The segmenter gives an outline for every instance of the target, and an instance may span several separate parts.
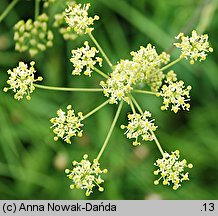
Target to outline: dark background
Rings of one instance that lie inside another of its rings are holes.
[[[177,114],[169,111],[160,111],[161,99],[153,96],[141,95],[135,95],[143,108],[152,112],[158,126],[157,135],[163,147],[170,152],[176,149],[180,149],[182,157],[193,163],[194,167],[190,172],[190,181],[183,184],[178,190],[174,191],[169,187],[152,184],[156,177],[152,174],[155,168],[153,164],[160,155],[154,143],[149,142],[137,147],[133,147],[130,140],[126,139],[118,125],[126,123],[126,114],[131,110],[125,105],[106,150],[101,159],[101,166],[109,170],[104,183],[105,191],[101,193],[96,191],[89,199],[218,199],[218,193],[218,107],[218,84],[217,49],[218,15],[217,11],[218,1],[214,0],[137,0],[90,0],[91,6],[90,15],[96,14],[100,15],[100,20],[96,22],[94,34],[114,64],[121,58],[130,58],[129,52],[149,43],[155,45],[158,52],[166,51],[172,54],[172,60],[177,58],[179,54],[173,47],[174,37],[181,31],[189,34],[193,28],[200,32],[209,34],[209,39],[214,51],[204,62],[191,65],[184,60],[172,68],[177,72],[179,79],[183,79],[187,85],[191,85],[191,108],[190,112],[182,111]],[[73,139],[72,146],[60,141],[54,142],[49,120],[56,115],[56,110],[71,104],[76,111],[87,113],[105,100],[104,96],[100,93],[74,93],[47,91],[38,89],[33,93],[31,101],[15,101],[11,92],[7,94],[0,90],[0,199],[85,199],[84,191],[69,190],[70,181],[66,177],[64,169],[69,168],[72,160],[80,160],[84,153],[88,153],[91,160],[96,156],[105,138],[117,107],[113,105],[106,107],[85,121],[84,132],[84,137]],[[26,53],[19,53],[14,51],[13,30],[14,24],[21,19],[34,18],[34,1],[23,1],[19,2],[0,24],[0,85],[1,89],[6,86],[7,70],[16,67],[19,61],[29,62],[35,60],[38,74],[44,77],[43,84],[48,85],[71,87],[99,87],[100,76],[95,74],[90,78],[84,76],[76,77],[71,75],[70,50],[80,46],[87,37],[85,36],[69,42],[64,41],[58,31],[54,29],[55,38],[53,47],[33,58]],[[51,25],[53,17],[55,11],[60,11],[64,1],[57,0],[52,9],[48,11]],[[0,0],[0,14],[4,11],[10,1]],[[104,70],[109,71],[106,66]]]

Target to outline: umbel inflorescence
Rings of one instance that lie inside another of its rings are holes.
[[[150,94],[154,96],[162,98],[163,102],[160,110],[170,110],[176,113],[182,110],[190,110],[190,94],[191,86],[186,86],[183,80],[178,80],[175,71],[168,69],[181,60],[189,59],[190,65],[199,60],[200,62],[205,60],[208,53],[213,51],[209,44],[207,34],[200,35],[193,29],[191,36],[185,36],[182,32],[175,38],[180,41],[173,44],[182,51],[177,59],[170,61],[170,55],[165,52],[158,54],[154,45],[141,46],[139,50],[130,52],[130,58],[118,60],[116,64],[112,64],[110,60],[95,38],[92,33],[94,29],[94,22],[100,19],[96,14],[92,18],[89,14],[90,4],[77,4],[73,1],[68,1],[68,5],[65,11],[56,16],[55,26],[60,25],[65,35],[69,32],[74,36],[69,38],[74,39],[79,36],[88,35],[93,45],[86,40],[81,48],[71,50],[72,75],[85,75],[91,78],[93,73],[98,73],[103,79],[96,88],[70,88],[54,87],[36,84],[35,81],[41,81],[42,77],[34,78],[35,71],[33,61],[29,69],[27,64],[20,62],[18,66],[12,70],[8,70],[9,78],[7,82],[10,85],[3,90],[7,91],[10,89],[15,93],[14,98],[18,100],[22,99],[24,94],[28,100],[32,91],[36,88],[55,90],[99,92],[106,98],[105,102],[101,104],[86,114],[74,111],[71,105],[67,106],[66,110],[58,109],[56,117],[51,118],[51,122],[55,141],[62,140],[69,144],[74,142],[73,138],[76,136],[81,137],[83,133],[84,120],[108,104],[114,104],[118,107],[114,118],[108,133],[97,156],[90,162],[86,153],[80,162],[73,161],[71,169],[64,170],[71,182],[70,189],[83,189],[88,197],[93,192],[94,188],[103,191],[103,176],[107,173],[107,169],[100,169],[100,160],[102,155],[105,150],[121,112],[123,106],[126,105],[130,107],[131,111],[127,116],[126,123],[125,122],[120,126],[123,131],[125,136],[132,141],[133,146],[143,145],[147,141],[155,143],[162,156],[153,164],[158,168],[154,171],[154,175],[158,177],[154,182],[155,186],[161,183],[164,185],[171,185],[174,190],[177,190],[181,185],[183,181],[189,180],[189,174],[187,170],[194,166],[184,159],[180,159],[180,153],[178,149],[170,153],[164,151],[156,135],[157,127],[150,111],[143,110],[135,98],[135,94]],[[26,49],[22,38],[26,37],[27,46],[37,50],[36,52],[43,51],[42,46],[47,46],[49,41],[51,42],[53,38],[52,34],[47,31],[46,23],[47,15],[43,15],[45,19],[44,23],[38,24],[39,18],[37,15],[35,21],[21,22],[15,25],[15,30],[20,32],[15,32],[16,48]],[[36,31],[40,31],[45,37],[44,43],[34,44],[42,37],[32,34]],[[100,68],[104,62],[108,65],[111,71],[103,72]],[[17,26],[21,26],[23,30],[18,29]],[[62,23],[65,18],[65,24]]]

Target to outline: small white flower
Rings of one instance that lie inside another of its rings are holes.
[[[76,136],[82,137],[82,132],[81,127],[84,125],[80,122],[83,120],[83,116],[82,112],[79,112],[77,116],[75,114],[74,110],[73,110],[71,105],[68,105],[67,108],[67,113],[66,113],[60,109],[57,112],[58,117],[53,118],[49,121],[54,125],[50,128],[53,128],[54,127],[53,131],[56,135],[54,138],[55,141],[57,141],[59,137],[63,139],[66,143],[71,144],[71,137]]]
[[[156,130],[157,126],[155,126],[153,122],[155,120],[149,120],[150,116],[151,118],[151,113],[147,111],[146,111],[142,114],[144,115],[141,115],[137,113],[128,115],[128,119],[129,121],[127,126],[121,125],[122,130],[123,129],[127,129],[125,133],[128,139],[135,139],[135,141],[133,143],[134,146],[140,145],[142,143],[138,140],[140,139],[144,141],[151,141],[155,138],[154,137],[151,132]]]
[[[95,20],[99,20],[99,16],[95,15],[93,18],[88,16],[88,11],[90,6],[89,2],[88,4],[80,5],[82,4],[77,4],[73,7],[69,5],[68,8],[64,11],[66,12],[66,16],[65,18],[66,22],[69,26],[69,28],[73,28],[76,33],[81,35],[84,34],[90,33],[92,32],[94,28],[89,27],[93,25]]]
[[[191,37],[187,36],[184,36],[184,33],[180,33],[176,38],[177,39],[181,39],[181,43],[174,43],[174,44],[176,47],[181,49],[181,53],[180,57],[183,58],[187,59],[189,56],[190,60],[190,64],[194,64],[194,62],[198,60],[200,61],[205,60],[208,52],[212,52],[213,51],[212,47],[210,47],[208,40],[208,35],[206,34],[202,35],[198,35],[195,29],[192,31],[192,35]]]
[[[35,90],[34,83],[34,82],[38,81],[42,81],[43,78],[42,77],[38,77],[37,79],[34,78],[34,74],[36,71],[34,67],[35,63],[35,62],[31,61],[30,66],[28,69],[28,65],[23,62],[19,62],[19,63],[18,67],[12,69],[11,71],[10,69],[7,71],[10,76],[7,82],[10,86],[9,88],[5,87],[4,90],[6,93],[10,88],[15,93],[14,98],[18,100],[22,99],[24,96],[25,94],[27,99],[28,100],[32,99],[31,98],[30,94]]]
[[[66,40],[74,40],[79,36],[74,32],[76,31],[67,28],[68,26],[65,20],[66,13],[64,9],[61,13],[58,13],[54,15],[54,20],[55,18],[53,25],[55,27],[59,29],[60,34],[62,34],[63,38]],[[76,2],[74,1],[67,1],[66,4],[72,7],[74,7],[76,4]]]
[[[143,75],[143,81],[150,87],[152,91],[158,91],[158,90],[162,84],[162,81],[164,77],[164,75],[160,68],[162,64],[166,64],[168,63],[170,59],[170,55],[166,54],[168,53],[162,52],[159,56],[157,53],[155,47],[150,44],[148,44],[146,48],[142,46],[140,48],[137,52],[133,52],[129,53],[133,56],[133,61],[139,63],[141,72]]]
[[[142,80],[138,77],[141,75],[137,72],[139,72],[140,64],[132,61],[126,60],[121,60],[115,67],[114,71],[112,72],[106,82],[102,81],[101,80],[100,84],[104,90],[104,94],[106,97],[110,97],[110,102],[111,104],[116,103],[117,105],[118,101],[125,100],[128,104],[129,102],[129,98],[128,94],[130,93],[133,88],[133,85],[135,85],[139,79]]]
[[[191,105],[187,102],[190,101],[190,97],[189,93],[191,89],[191,86],[187,86],[185,89],[184,82],[182,81],[175,81],[177,80],[176,75],[174,72],[175,71],[170,71],[166,76],[167,79],[166,79],[165,83],[167,83],[162,86],[161,91],[156,95],[163,97],[163,106],[161,106],[162,111],[163,110],[167,110],[171,104],[171,110],[175,113],[177,113],[181,108],[184,110],[189,110],[190,106]]]
[[[164,155],[162,159],[157,159],[156,163],[154,165],[158,167],[158,169],[154,171],[154,175],[160,175],[160,177],[159,179],[154,181],[155,186],[156,185],[159,184],[160,180],[163,180],[163,185],[170,185],[171,182],[173,185],[173,189],[176,190],[181,186],[181,182],[188,180],[189,180],[188,173],[187,171],[185,174],[185,168],[191,168],[194,166],[191,164],[187,164],[187,162],[184,158],[181,162],[180,160],[179,162],[180,154],[179,150],[177,150],[173,152],[172,151],[171,155],[167,153],[164,153]]]
[[[104,188],[100,185],[105,181],[101,178],[101,174],[105,174],[107,173],[107,169],[100,170],[100,165],[98,161],[99,160],[94,159],[92,164],[88,159],[88,155],[86,154],[85,154],[80,162],[74,161],[72,162],[72,166],[73,166],[72,170],[66,169],[65,172],[67,174],[68,178],[72,180],[73,182],[70,186],[71,189],[82,189],[86,190],[86,196],[90,196],[90,195],[93,191],[93,187],[97,186],[99,191],[103,192]]]
[[[90,47],[88,43],[88,41],[85,41],[83,47],[71,51],[72,53],[72,58],[69,60],[73,63],[74,69],[72,72],[73,75],[81,75],[81,72],[84,71],[84,74],[90,77],[95,65],[98,63],[101,68],[102,64],[102,58],[98,57],[95,57],[95,56],[98,52],[98,50],[94,47]]]
[[[139,51],[129,53],[133,56],[132,60],[120,60],[114,68],[113,72],[110,75],[106,82],[102,81],[100,84],[104,90],[104,94],[106,97],[110,97],[110,104],[118,103],[118,101],[123,100],[129,103],[129,94],[136,84],[146,84],[150,87],[152,91],[158,91],[158,90],[162,84],[162,81],[165,76],[164,75],[160,68],[161,64],[166,64],[169,60],[169,55],[164,52],[158,55],[154,47],[149,43],[145,49],[142,45]]]

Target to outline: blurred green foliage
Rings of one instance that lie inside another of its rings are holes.
[[[97,22],[93,33],[115,64],[120,58],[129,58],[129,51],[138,49],[140,45],[146,46],[149,42],[155,45],[159,52],[166,51],[172,54],[172,59],[179,55],[172,45],[175,36],[180,32],[190,33],[193,28],[208,34],[214,51],[205,62],[200,63],[190,66],[188,62],[182,62],[174,66],[179,78],[184,80],[186,84],[192,85],[191,98],[191,112],[182,111],[176,115],[169,111],[160,111],[161,102],[159,98],[145,95],[135,95],[143,108],[152,112],[158,126],[157,135],[164,148],[169,151],[180,149],[182,157],[193,163],[194,167],[190,172],[190,181],[185,183],[175,192],[169,187],[153,184],[155,177],[153,173],[155,168],[153,164],[160,155],[154,143],[145,143],[138,147],[133,147],[120,130],[119,125],[126,122],[126,115],[130,110],[125,106],[114,131],[109,144],[101,159],[101,166],[109,169],[104,185],[105,189],[104,193],[96,192],[89,199],[218,199],[218,96],[218,68],[217,64],[218,52],[217,34],[218,30],[218,15],[217,11],[218,1],[214,0],[152,0],[90,0],[91,6],[91,14],[98,14],[101,19]],[[104,96],[100,93],[74,93],[46,91],[37,89],[34,93],[31,101],[15,101],[12,94],[0,91],[0,199],[86,199],[83,191],[69,190],[70,181],[66,177],[64,169],[70,166],[72,160],[80,160],[84,153],[88,153],[91,160],[96,156],[105,138],[117,107],[112,105],[106,107],[87,120],[84,127],[85,132],[82,138],[74,139],[72,146],[60,141],[54,142],[49,118],[54,117],[58,108],[64,108],[71,103],[76,111],[88,112],[104,101]],[[32,59],[25,53],[18,53],[14,51],[13,26],[20,19],[34,18],[34,1],[20,0],[9,14],[0,24],[0,88],[6,87],[7,70],[16,66],[20,60],[27,62],[35,60],[38,73],[44,77],[44,84],[49,85],[72,87],[98,87],[100,77],[95,73],[91,79],[83,76],[79,77],[71,77],[72,66],[69,61],[71,49],[81,46],[86,37],[79,38],[74,41],[67,42],[55,31],[55,46]],[[11,1],[7,0],[0,0],[0,15]],[[60,6],[56,2],[48,13],[51,19]]]

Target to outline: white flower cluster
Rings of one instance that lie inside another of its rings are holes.
[[[6,93],[10,88],[15,93],[14,98],[18,100],[22,99],[26,94],[26,100],[30,100],[31,98],[30,94],[35,90],[34,84],[33,83],[37,81],[42,81],[43,78],[42,77],[38,77],[37,79],[34,78],[34,74],[36,71],[34,67],[35,63],[35,62],[31,61],[30,66],[28,69],[28,65],[23,62],[19,62],[19,63],[18,67],[12,69],[11,71],[10,68],[7,72],[9,75],[10,76],[6,83],[10,85],[10,87],[9,88],[5,87],[4,90]]]
[[[55,20],[53,24],[53,26],[59,29],[60,34],[62,34],[63,38],[66,40],[75,40],[77,37],[77,35],[74,30],[68,29],[67,28],[67,24],[65,20],[66,13],[64,9],[62,12],[55,14],[54,18]],[[74,1],[67,1],[66,4],[72,7],[74,7],[76,4],[76,2]]]
[[[162,81],[164,77],[164,75],[160,68],[162,64],[166,64],[168,63],[170,59],[170,55],[164,52],[162,52],[159,56],[157,53],[155,47],[150,44],[148,44],[146,48],[142,46],[140,48],[137,52],[132,51],[130,54],[133,56],[133,61],[139,63],[141,72],[144,75],[143,80],[151,89],[151,90],[157,92],[161,85],[162,85]]]
[[[127,129],[125,133],[128,139],[135,139],[135,141],[133,143],[134,146],[140,145],[142,143],[137,139],[141,138],[144,141],[151,141],[155,138],[154,137],[151,132],[156,130],[157,126],[155,126],[153,122],[154,120],[147,119],[151,117],[151,113],[147,111],[146,111],[142,114],[144,115],[141,115],[137,113],[128,115],[128,119],[129,121],[127,126],[123,125],[121,125],[122,130],[123,129]]]
[[[25,24],[24,20],[20,20],[14,27],[15,31],[14,36],[15,43],[16,41],[15,50],[16,50],[20,52],[28,51],[29,52],[31,56],[35,56],[39,51],[44,51],[49,47],[53,46],[53,35],[52,31],[48,30],[48,24],[47,26],[48,21],[48,17],[46,14],[42,14],[37,17],[37,20],[33,22],[30,18]]]
[[[123,100],[129,103],[129,94],[135,85],[141,83],[145,83],[150,87],[152,91],[158,91],[158,90],[162,84],[162,81],[165,76],[164,75],[160,68],[161,64],[166,64],[169,60],[169,55],[164,52],[158,55],[154,47],[153,47],[149,43],[146,48],[141,46],[139,51],[135,52],[131,52],[132,57],[133,56],[132,60],[122,60],[115,66],[114,70],[110,75],[110,76],[106,82],[102,81],[100,84],[104,90],[104,94],[106,97],[110,97],[110,103],[118,103],[118,101]]]
[[[92,164],[88,159],[88,155],[86,154],[85,154],[80,162],[74,161],[72,162],[73,168],[72,170],[66,169],[65,172],[67,174],[68,178],[72,180],[74,182],[70,186],[71,189],[82,189],[86,190],[86,196],[90,196],[90,195],[93,191],[93,187],[97,186],[99,191],[103,192],[104,188],[100,185],[105,181],[101,178],[101,174],[105,174],[108,172],[107,169],[100,170],[100,165],[98,161],[99,160],[94,159]]]
[[[166,80],[164,85],[161,87],[161,91],[156,95],[163,97],[163,105],[161,106],[161,110],[167,110],[171,104],[171,110],[175,113],[177,113],[181,108],[184,110],[189,110],[190,106],[190,105],[188,102],[190,97],[189,93],[191,89],[191,86],[187,86],[185,89],[184,82],[182,81],[177,81],[176,74],[173,72],[175,71],[170,71],[166,76]]]
[[[198,35],[195,29],[192,31],[192,36],[190,37],[188,36],[184,36],[184,33],[180,33],[176,38],[177,39],[181,39],[181,43],[174,43],[175,46],[181,49],[181,53],[180,57],[183,58],[187,59],[189,56],[190,60],[190,64],[194,64],[194,62],[198,60],[201,61],[206,59],[207,53],[208,52],[213,52],[212,46],[211,48],[208,41],[208,35],[206,34],[202,35]]]
[[[118,103],[118,101],[123,100],[129,103],[129,97],[128,95],[133,88],[132,86],[136,83],[139,78],[137,77],[141,75],[138,73],[140,68],[140,64],[132,61],[126,60],[121,60],[115,67],[114,71],[112,72],[106,82],[102,81],[101,80],[100,84],[104,90],[104,94],[106,97],[110,97],[110,102],[111,104]]]
[[[86,75],[90,77],[96,63],[98,63],[101,68],[102,64],[102,58],[98,57],[95,57],[95,56],[98,52],[98,50],[94,47],[90,47],[87,40],[84,42],[84,46],[71,51],[72,52],[72,56],[70,60],[73,63],[74,69],[72,72],[73,75],[81,75],[81,72],[84,70],[84,75]],[[83,69],[85,68],[85,70]]]
[[[76,136],[82,137],[82,132],[81,127],[84,125],[80,122],[83,120],[83,116],[82,112],[79,112],[77,116],[75,114],[74,110],[73,110],[71,105],[68,105],[67,108],[67,113],[61,110],[60,108],[57,112],[58,117],[55,117],[50,120],[50,122],[54,125],[50,128],[54,128],[53,131],[56,135],[54,138],[55,141],[57,141],[59,137],[63,139],[66,143],[71,144],[71,137]]]
[[[175,151],[171,153],[173,154],[164,153],[164,155],[162,159],[158,159],[154,165],[158,167],[158,169],[154,171],[154,175],[160,175],[160,177],[159,179],[154,181],[154,184],[157,185],[159,184],[160,180],[163,180],[163,185],[170,185],[171,182],[173,185],[173,189],[176,190],[181,186],[181,182],[188,180],[189,180],[188,173],[187,171],[185,174],[184,169],[187,168],[191,168],[194,166],[191,164],[187,164],[187,162],[184,158],[182,161],[179,161],[180,155],[179,149]]]
[[[73,7],[69,5],[67,9],[65,10],[66,14],[65,18],[66,22],[69,26],[70,30],[72,28],[76,33],[80,35],[90,33],[92,32],[94,28],[89,27],[93,25],[95,20],[99,20],[99,16],[95,15],[93,18],[88,16],[88,11],[90,7],[90,3],[82,5],[81,4],[77,4]]]

